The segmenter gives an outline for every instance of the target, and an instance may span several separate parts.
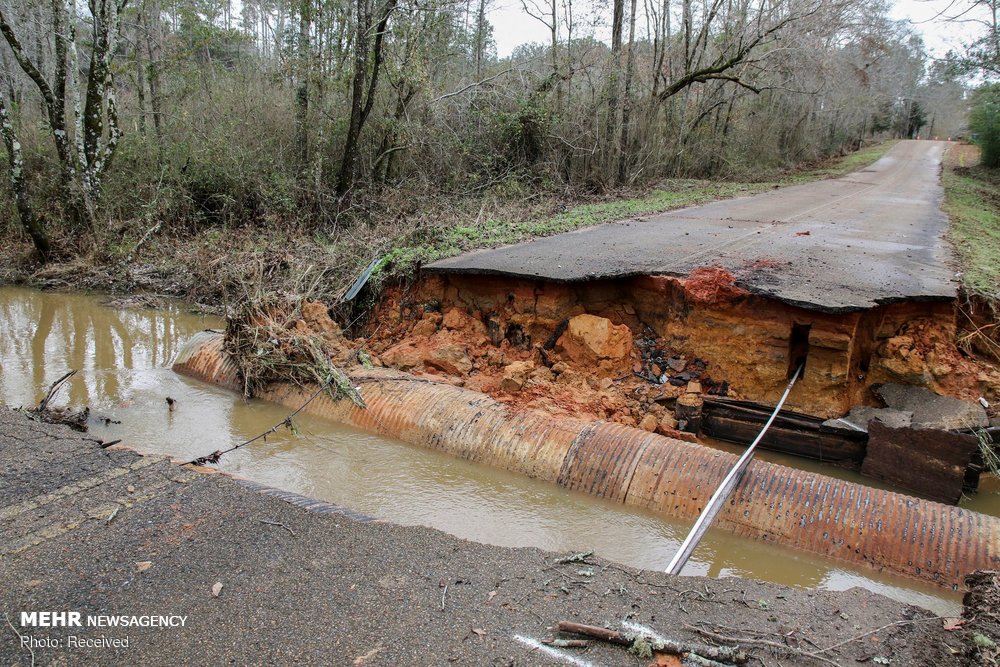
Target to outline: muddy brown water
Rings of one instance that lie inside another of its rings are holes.
[[[218,467],[233,474],[402,524],[430,526],[466,539],[503,546],[531,546],[559,552],[593,551],[612,560],[637,567],[663,570],[689,528],[686,524],[530,479],[307,416],[299,416],[294,433],[286,429],[226,456]],[[70,368],[80,371],[55,403],[92,407],[91,433],[106,440],[119,439],[135,449],[188,460],[255,436],[284,419],[288,410],[267,403],[242,400],[231,392],[178,376],[170,370],[171,359],[194,332],[221,326],[219,319],[191,314],[175,303],[159,309],[114,310],[101,305],[107,297],[44,292],[0,286],[0,402],[13,407],[37,403],[50,384]],[[710,533],[685,569],[685,574],[749,577],[797,587],[839,590],[859,586],[945,614],[957,613],[960,601],[956,594],[754,542],[716,531]],[[979,495],[962,503],[969,509],[1000,516],[1000,479],[986,475]],[[763,452],[761,458],[863,482],[857,475],[799,459]],[[167,396],[176,400],[176,411],[168,411]]]

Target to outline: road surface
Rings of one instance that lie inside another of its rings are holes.
[[[810,309],[831,312],[859,311],[880,304],[913,300],[943,300],[955,298],[957,288],[950,248],[944,238],[948,222],[940,207],[942,196],[938,170],[946,142],[902,141],[875,164],[843,177],[777,189],[771,192],[607,224],[501,248],[468,253],[427,265],[428,272],[489,274],[569,282],[650,274],[685,276],[698,267],[719,265],[731,271],[741,286],[754,293]]]

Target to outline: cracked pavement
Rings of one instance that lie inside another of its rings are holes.
[[[471,252],[429,264],[423,269],[431,273],[483,274],[568,282],[650,275],[685,276],[698,267],[723,266],[735,276],[738,284],[750,292],[804,308],[826,312],[851,312],[898,301],[955,299],[957,289],[951,251],[944,237],[949,221],[940,209],[943,192],[939,182],[940,160],[947,142],[901,141],[875,164],[843,177],[775,189],[770,192],[611,223],[495,249]]]

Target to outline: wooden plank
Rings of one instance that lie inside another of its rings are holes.
[[[776,422],[760,442],[760,447],[772,451],[795,455],[855,470],[859,469],[865,456],[865,441],[834,434],[778,426]],[[734,417],[716,412],[706,412],[703,417],[703,433],[707,436],[721,440],[745,445],[756,436],[760,428],[759,421],[744,418]]]
[[[891,428],[873,420],[869,425],[868,452],[861,469],[862,474],[900,487],[930,499],[953,504],[960,500],[974,452],[978,449],[978,441],[974,436],[947,431],[911,428]]]

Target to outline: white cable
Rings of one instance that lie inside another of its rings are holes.
[[[752,458],[755,449],[777,416],[788,397],[792,388],[803,370],[803,365],[800,365],[791,379],[776,407],[761,431],[729,472],[711,498],[665,571],[669,574],[679,574],[725,502],[741,479]]]

